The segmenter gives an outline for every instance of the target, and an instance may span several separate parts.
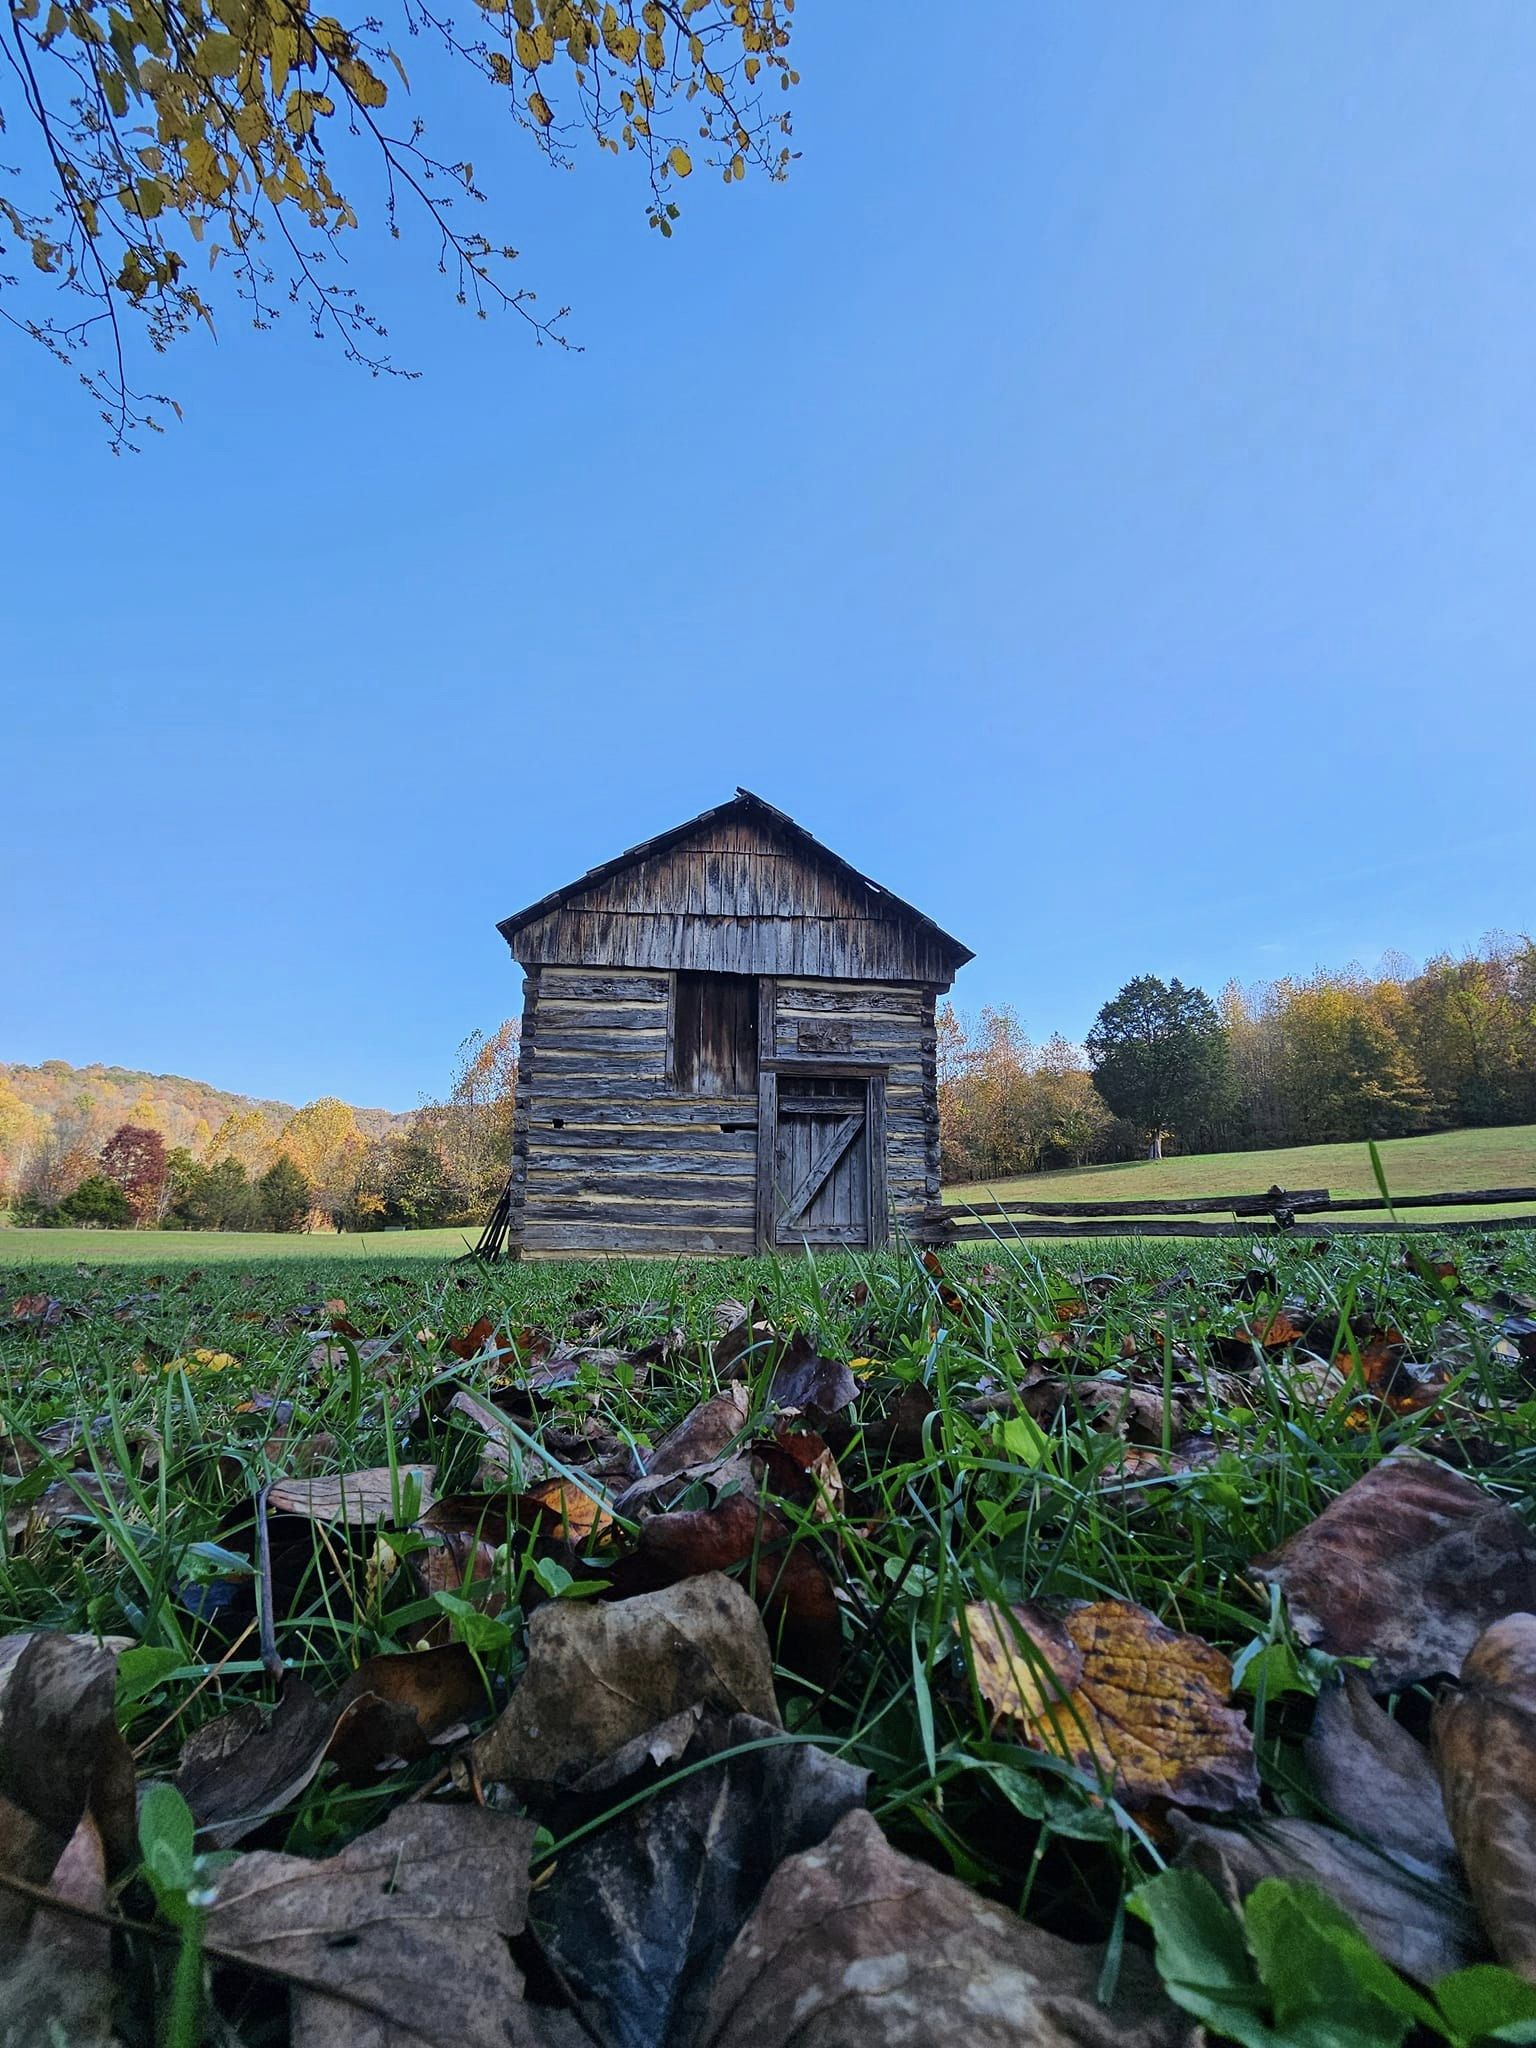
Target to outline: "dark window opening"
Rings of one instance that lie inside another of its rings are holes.
[[[755,977],[718,973],[679,971],[674,980],[672,1080],[680,1092],[714,1096],[745,1095],[756,1090],[758,1057],[757,1036],[758,983]]]

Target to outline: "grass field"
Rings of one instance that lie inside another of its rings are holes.
[[[0,1273],[33,1267],[65,1265],[128,1265],[155,1268],[206,1264],[264,1266],[294,1261],[350,1268],[365,1261],[384,1269],[401,1261],[447,1261],[470,1251],[479,1232],[457,1227],[431,1230],[306,1235],[199,1231],[125,1231],[75,1228],[45,1230],[0,1228]]]
[[[989,1200],[1095,1201],[1165,1199],[1227,1193],[1258,1193],[1275,1184],[1291,1189],[1326,1188],[1333,1194],[1376,1194],[1368,1148],[1362,1142],[1236,1153],[1206,1154],[1060,1170],[990,1183],[976,1183],[948,1188],[944,1199],[952,1204],[982,1206]],[[1536,1184],[1536,1124],[1381,1141],[1378,1148],[1391,1193],[1402,1195]],[[1421,1211],[1415,1217],[1431,1221],[1440,1213],[1469,1219],[1494,1212],[1473,1208],[1453,1212]],[[1525,1212],[1536,1223],[1536,1206]]]
[[[766,1598],[787,1741],[811,1741],[871,1774],[868,1805],[892,1842],[1073,1939],[1143,1940],[1120,1901],[1159,1868],[1170,1839],[1145,1809],[1000,1716],[973,1633],[998,1600],[1127,1602],[1239,1659],[1236,1698],[1270,1811],[1308,1811],[1299,1747],[1332,1661],[1304,1651],[1250,1568],[1400,1444],[1431,1446],[1529,1513],[1536,1502],[1527,1380],[1494,1346],[1499,1290],[1536,1284],[1536,1238],[1463,1244],[1455,1276],[1405,1265],[1399,1244],[1278,1242],[1267,1274],[1244,1243],[1153,1244],[1012,1246],[946,1257],[941,1275],[909,1253],[772,1261],[434,1267],[396,1238],[280,1240],[277,1260],[231,1238],[234,1261],[178,1266],[197,1239],[166,1237],[151,1271],[52,1266],[31,1297],[0,1299],[0,1462],[7,1510],[0,1550],[0,1634],[33,1628],[124,1636],[155,1655],[118,1701],[145,1780],[169,1775],[186,1740],[213,1717],[276,1698],[258,1652],[256,1516],[268,1481],[381,1469],[387,1547],[369,1527],[278,1518],[274,1655],[328,1699],[367,1659],[458,1641],[483,1676],[472,1725],[484,1725],[526,1668],[526,1618],[549,1596],[626,1588],[621,1574],[648,1546],[643,1518],[571,1544],[529,1508],[537,1462],[609,1499],[667,1431],[724,1385],[720,1305],[751,1301],[770,1332],[745,1359],[742,1444],[806,1427],[774,1410],[777,1346],[797,1332],[852,1390],[841,1418],[823,1422],[841,1477],[829,1499],[764,1473],[760,1508],[787,1546],[780,1578],[757,1562],[763,1527],[711,1553]],[[327,1856],[426,1787],[440,1759],[426,1756],[350,1779],[333,1763],[296,1782],[242,1846]],[[270,1988],[219,1980],[224,2042],[279,2043]],[[1429,1375],[1402,1401],[1362,1376],[1375,1324],[1388,1322]],[[398,1478],[404,1460],[430,1469],[445,1511],[501,1533],[453,1548]],[[156,1949],[125,1935],[119,1945],[140,2005],[127,2048],[152,2048]],[[676,1526],[739,1506],[691,1466],[661,1519]],[[1284,1305],[1318,1355],[1251,1335]],[[488,1467],[487,1403],[520,1432]],[[1137,1390],[1134,1434],[1105,1406],[1106,1385]],[[122,1909],[142,1921],[157,1911],[148,1885],[128,1883]],[[580,1345],[563,1375],[539,1369],[557,1338]],[[1430,1699],[1416,1692],[1400,1710],[1419,1729]],[[544,1837],[544,1871],[559,1887],[561,1863]],[[452,1342],[479,1318],[500,1335]],[[27,1266],[50,1238],[28,1232]],[[668,1794],[665,1771],[640,1798]]]

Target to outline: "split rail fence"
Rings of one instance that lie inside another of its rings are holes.
[[[1323,1223],[1324,1230],[1358,1235],[1465,1234],[1508,1228],[1536,1228],[1536,1216],[1498,1216],[1467,1220],[1397,1221],[1398,1213],[1427,1208],[1500,1207],[1536,1203],[1536,1186],[1419,1194],[1394,1197],[1332,1196],[1328,1190],[1286,1190],[1274,1185],[1263,1194],[1215,1195],[1179,1199],[1105,1202],[1013,1201],[950,1207],[932,1220],[936,1236],[946,1243],[1014,1235],[1033,1237],[1235,1237],[1267,1231],[1283,1232],[1309,1220],[1349,1212],[1389,1212],[1388,1220],[1353,1220]],[[1192,1220],[1222,1214],[1234,1220],[1217,1222]]]

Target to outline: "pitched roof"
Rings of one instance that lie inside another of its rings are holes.
[[[956,970],[974,957],[971,951],[916,908],[861,873],[787,815],[747,789],[738,786],[733,800],[706,810],[679,825],[638,844],[501,921],[496,927],[510,943],[520,930],[624,870],[667,851],[708,824],[727,817],[752,816],[768,823],[801,852],[829,865],[844,883],[868,892],[874,910],[911,923],[932,935],[950,954]]]

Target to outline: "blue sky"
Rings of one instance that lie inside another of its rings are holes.
[[[650,232],[632,168],[590,154],[572,174],[549,170],[491,107],[422,83],[433,134],[462,137],[527,282],[571,312],[581,355],[534,349],[516,320],[475,323],[440,289],[422,233],[360,249],[357,279],[421,381],[370,380],[295,323],[263,337],[226,324],[153,368],[187,416],[136,459],[113,460],[69,378],[17,341],[3,343],[4,795],[0,810],[0,1057],[114,1061],[298,1100],[324,1092],[403,1108],[443,1082],[458,1038],[515,1010],[520,986],[493,921],[617,850],[749,785],[949,927],[978,953],[956,988],[963,1007],[1011,1001],[1034,1034],[1084,1032],[1099,1002],[1142,970],[1220,985],[1400,950],[1415,955],[1531,924],[1536,860],[1536,9],[1520,2],[1174,0],[1117,10],[1004,0],[961,11],[800,0],[797,166],[779,189],[693,178],[674,240]]]

